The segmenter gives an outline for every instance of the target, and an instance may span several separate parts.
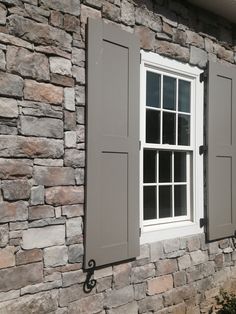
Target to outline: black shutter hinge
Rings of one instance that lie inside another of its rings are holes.
[[[199,154],[201,155],[207,153],[208,149],[207,145],[202,145],[200,146],[199,147]]]
[[[200,81],[201,83],[205,81],[206,80],[208,75],[208,71],[207,70],[203,71],[200,75]]]
[[[88,267],[85,271],[87,272],[85,281],[83,286],[83,290],[86,294],[91,292],[96,285],[97,281],[93,278],[95,269],[96,267],[96,263],[92,258],[88,263],[89,269]]]
[[[139,152],[141,149],[141,141],[139,139]]]
[[[140,65],[142,61],[142,54],[140,52]]]
[[[207,218],[200,218],[200,228],[207,226],[208,221]]]
[[[141,228],[139,228],[139,237],[141,237]]]

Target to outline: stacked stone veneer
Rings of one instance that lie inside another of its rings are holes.
[[[233,241],[228,239],[206,245],[203,235],[142,245],[141,256],[136,260],[96,270],[97,287],[87,296],[83,291],[84,273],[82,269],[83,251],[84,177],[85,157],[85,78],[85,28],[87,17],[102,18],[108,22],[116,23],[124,30],[138,34],[142,47],[172,58],[204,68],[209,58],[233,66],[236,60],[232,25],[220,18],[178,1],[79,0],[0,0],[0,180],[1,185],[0,202],[0,314],[53,313],[57,314],[98,313],[116,314],[153,313],[207,313],[221,286],[231,289],[236,285],[236,254]]]

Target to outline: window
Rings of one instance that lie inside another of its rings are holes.
[[[200,81],[200,69],[165,58],[153,53],[142,52],[141,75],[141,93],[140,136],[141,140],[140,173],[140,186],[141,222],[142,233],[141,242],[148,242],[184,235],[197,233],[202,231],[199,227],[199,220],[203,215],[203,160],[199,153],[199,147],[203,141],[203,85]]]

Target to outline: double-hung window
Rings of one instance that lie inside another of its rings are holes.
[[[141,147],[140,186],[141,222],[142,233],[141,242],[148,242],[201,232],[199,225],[199,220],[203,215],[203,160],[199,153],[199,147],[203,141],[203,85],[200,81],[200,70],[185,64],[165,58],[150,52],[142,52],[141,73],[141,100],[140,129]]]

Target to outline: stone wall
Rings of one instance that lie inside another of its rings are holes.
[[[169,57],[204,68],[208,58],[233,65],[236,61],[236,47],[234,42],[232,25],[220,18],[186,4],[186,1],[157,0],[153,1],[128,0],[0,0],[0,178],[1,182],[0,205],[0,314],[32,314],[69,314],[86,313],[115,314],[154,313],[158,314],[171,313],[208,313],[221,286],[235,290],[236,284],[236,253],[232,239],[206,244],[203,235],[142,245],[141,256],[136,260],[100,269],[95,272],[97,287],[88,295],[83,292],[84,273],[82,268],[83,250],[84,178],[85,156],[85,28],[87,17],[102,18],[108,22],[117,23],[121,28],[138,35],[142,48],[154,51]]]

